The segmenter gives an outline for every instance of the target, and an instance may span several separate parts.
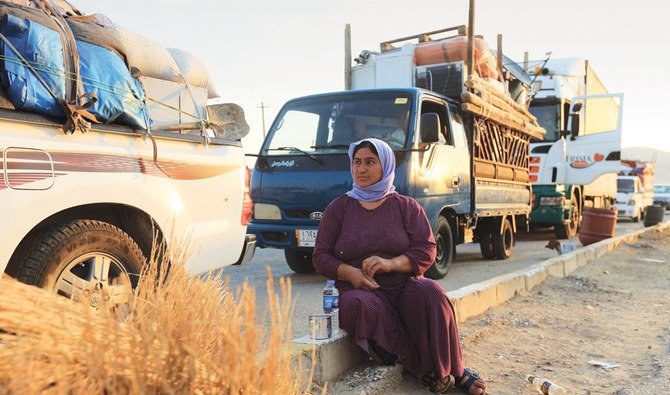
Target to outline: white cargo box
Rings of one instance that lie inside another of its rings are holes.
[[[414,87],[414,72],[416,68],[414,61],[414,45],[407,44],[399,48],[381,54],[375,53],[371,53],[367,63],[355,66],[352,70],[352,89],[399,88]]]
[[[203,88],[191,87],[197,104],[197,108],[185,84],[183,84],[142,76],[140,80],[144,88],[147,99],[147,107],[152,121],[152,128],[158,128],[182,124],[192,124],[199,121],[199,113],[203,118],[207,118],[207,90]]]

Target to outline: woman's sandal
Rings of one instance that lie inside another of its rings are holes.
[[[480,375],[466,367],[463,372],[462,376],[455,378],[455,387],[466,393],[470,394],[470,390],[476,381],[480,379]],[[486,388],[484,387],[479,395],[486,395]]]
[[[443,394],[447,393],[450,389],[454,387],[455,381],[454,376],[450,375],[446,377],[441,379],[437,379],[435,375],[427,375],[429,374],[423,376],[422,380],[422,384],[429,389],[433,393]]]

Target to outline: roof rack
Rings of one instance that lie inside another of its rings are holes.
[[[392,44],[405,41],[416,39],[420,42],[432,41],[431,35],[454,31],[457,32],[456,36],[467,35],[467,25],[460,25],[447,28],[432,31],[390,40],[380,43],[380,48],[381,52],[385,52],[391,50],[395,48]],[[442,39],[451,38],[449,37],[439,38]]]

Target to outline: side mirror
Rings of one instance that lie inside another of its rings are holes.
[[[439,135],[441,128],[439,116],[437,113],[426,113],[421,115],[420,126],[420,134],[421,142],[426,143],[433,143],[439,141]]]
[[[249,126],[246,122],[245,118],[244,111],[239,105],[232,103],[224,103],[207,106],[210,125],[215,133],[216,137],[224,138],[234,140],[238,140],[246,136],[249,132]]]
[[[570,127],[571,141],[574,141],[578,135],[579,134],[580,116],[578,113],[575,113],[571,114],[571,123]]]

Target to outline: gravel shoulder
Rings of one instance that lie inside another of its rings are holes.
[[[510,301],[460,325],[460,332],[466,364],[487,379],[490,394],[535,394],[523,381],[526,374],[542,377],[562,386],[571,394],[657,394],[670,392],[670,229],[643,234],[637,243],[626,245],[574,272],[567,278],[551,278],[528,294],[518,295]],[[428,392],[412,377],[402,373],[401,367],[389,368],[371,364],[345,373],[329,385],[328,394],[399,394]],[[608,368],[596,366],[596,362],[618,366]]]

